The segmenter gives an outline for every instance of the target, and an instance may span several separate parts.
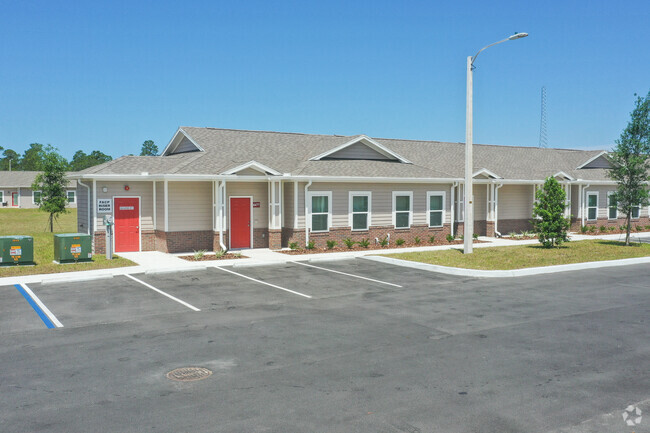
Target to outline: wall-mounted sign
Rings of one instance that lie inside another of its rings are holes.
[[[97,212],[100,213],[112,213],[112,199],[98,199],[97,202]]]
[[[253,208],[260,208],[260,202],[253,202]]]

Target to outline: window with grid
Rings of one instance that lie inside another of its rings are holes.
[[[598,193],[588,193],[587,198],[587,220],[596,220],[598,212]]]
[[[631,214],[631,218],[634,219],[639,219],[640,215],[640,206],[633,206],[632,209]]]
[[[329,230],[330,200],[330,196],[327,194],[313,194],[311,197],[311,230],[314,232],[325,232]]]
[[[68,203],[75,203],[75,199],[76,199],[75,195],[75,191],[67,191],[67,199]]]
[[[428,215],[429,227],[443,227],[444,217],[445,196],[444,192],[427,192],[428,211]]]
[[[354,192],[350,192],[350,210],[351,220],[350,222],[352,230],[368,230],[370,223],[370,193]]]
[[[395,228],[409,228],[411,223],[412,201],[412,193],[394,193],[393,197],[394,219],[394,224]]]
[[[40,203],[42,194],[41,191],[33,191],[33,203],[38,204]]]
[[[608,193],[608,218],[611,219],[617,219],[618,215],[616,198],[613,191]]]

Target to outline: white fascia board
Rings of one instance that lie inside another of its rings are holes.
[[[582,164],[575,169],[581,169],[590,163],[604,155],[606,156],[608,153],[607,151],[603,151],[598,154]]]
[[[276,176],[280,176],[281,173],[267,166],[253,160],[251,161],[228,170],[222,173],[229,175],[234,174],[242,170],[249,168],[256,170],[264,174],[269,173]]]
[[[174,135],[161,154],[161,156],[163,156],[167,155],[167,152],[171,150],[172,145],[176,140],[180,134],[189,140],[198,150],[203,152],[205,150],[194,140],[180,127],[179,127]]]
[[[412,162],[403,157],[382,145],[366,135],[361,135],[345,143],[309,159],[311,161],[319,160],[359,142],[363,142],[369,147],[387,157],[393,157],[403,163],[412,164]]]
[[[555,173],[553,176],[554,178],[559,177],[563,177],[567,179],[568,180],[572,181],[576,180],[575,178],[569,175],[563,171],[562,171]]]
[[[476,172],[472,175],[473,178],[479,175],[486,175],[494,179],[502,179],[504,178],[500,176],[489,170],[485,168],[482,169]]]

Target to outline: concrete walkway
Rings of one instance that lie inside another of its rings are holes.
[[[241,267],[280,264],[292,261],[324,261],[341,260],[373,255],[411,252],[420,251],[433,251],[464,248],[462,244],[400,248],[389,248],[378,250],[357,250],[328,253],[320,253],[289,255],[266,249],[246,249],[236,251],[249,258],[238,259],[191,262],[178,257],[192,253],[170,254],[155,251],[145,252],[119,253],[121,256],[135,262],[138,266],[52,274],[44,274],[8,277],[0,278],[0,286],[36,282],[48,283],[109,278],[118,275],[138,273],[160,273],[204,269],[208,267],[226,266]],[[519,240],[507,238],[497,238],[479,237],[480,243],[474,244],[474,248],[482,248],[534,244],[538,243],[537,239],[527,240]],[[515,271],[474,271],[466,269],[447,268],[449,273],[471,276],[488,276],[477,274],[484,272],[504,272],[511,276],[515,274],[530,275],[532,271],[527,270]],[[624,240],[624,234],[601,235],[587,235],[571,234],[571,240],[603,239],[608,240]],[[567,268],[560,269],[555,267],[537,268],[546,273],[566,270],[583,269],[577,265],[560,265]],[[635,242],[650,242],[650,233],[631,233],[631,239]],[[591,262],[604,266],[613,266],[608,262]],[[445,272],[445,268],[438,266],[434,271]],[[621,264],[629,264],[622,261],[615,261]],[[594,266],[585,264],[587,267]]]

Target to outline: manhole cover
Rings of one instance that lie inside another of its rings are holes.
[[[171,380],[187,382],[190,381],[195,381],[205,379],[212,375],[212,371],[206,368],[200,367],[181,367],[173,370],[166,374],[166,377]]]

